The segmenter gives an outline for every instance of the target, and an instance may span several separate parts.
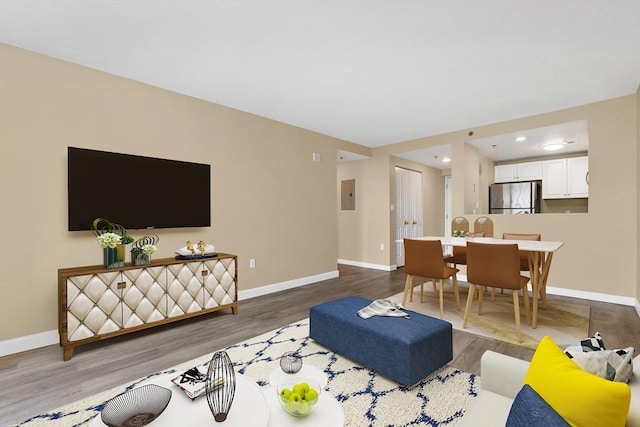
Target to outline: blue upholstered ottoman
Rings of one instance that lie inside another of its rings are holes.
[[[408,310],[403,310],[410,314],[410,319],[403,318],[375,316],[364,320],[356,312],[368,305],[373,301],[358,297],[347,297],[314,306],[310,310],[309,336],[319,343],[341,354],[406,386],[410,387],[452,360],[453,355],[452,344],[452,325],[448,322]]]

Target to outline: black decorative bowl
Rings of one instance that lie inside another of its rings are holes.
[[[129,391],[119,395],[107,402],[101,413],[101,418],[104,424],[110,427],[141,427],[147,425],[158,417],[166,408],[171,398],[172,392],[168,389],[154,384],[150,384]]]

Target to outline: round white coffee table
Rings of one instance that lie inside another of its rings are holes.
[[[303,365],[300,371],[294,374],[288,374],[283,371],[279,367],[270,372],[269,383],[271,386],[275,386],[284,382],[289,382],[298,378],[309,378],[315,380],[323,389],[327,385],[328,379],[327,375],[320,369],[309,365]]]
[[[219,424],[225,427],[266,427],[269,419],[269,413],[265,397],[260,387],[254,382],[242,375],[236,373],[236,388],[233,402],[226,420],[222,423],[216,423],[210,410],[205,395],[193,401],[172,383],[171,379],[176,377],[179,373],[173,373],[150,379],[138,385],[155,384],[172,390],[172,396],[168,406],[160,416],[151,423],[155,427],[202,426]],[[99,415],[91,420],[90,426],[95,427],[105,426]]]
[[[275,427],[305,426],[314,427],[342,427],[344,424],[344,412],[342,407],[338,401],[332,395],[325,391],[322,391],[317,406],[313,412],[305,417],[295,417],[287,414],[278,401],[276,387],[268,387],[263,390],[269,413],[268,427]]]

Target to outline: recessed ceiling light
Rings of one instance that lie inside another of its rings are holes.
[[[451,159],[448,157],[444,157],[442,160],[443,163],[446,163],[451,162]]]
[[[518,142],[522,142],[526,140],[527,138],[525,136],[522,136],[515,138],[515,141]]]
[[[566,144],[567,143],[561,140],[554,140],[546,143],[541,146],[542,149],[549,151],[555,151],[563,148]]]

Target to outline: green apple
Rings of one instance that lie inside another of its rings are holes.
[[[304,415],[308,414],[310,410],[310,406],[308,402],[304,401],[302,401],[300,406],[298,410],[299,414]]]
[[[280,393],[280,397],[284,400],[289,400],[290,397],[292,393],[292,391],[287,388],[283,388]]]
[[[290,412],[294,412],[299,411],[302,402],[302,398],[300,394],[293,392],[290,396],[288,401],[286,402],[287,408]]]
[[[292,392],[300,395],[300,396],[304,395],[305,390],[302,384],[297,384],[293,386],[292,391]]]
[[[318,397],[318,393],[315,389],[311,388],[306,392],[305,391],[304,400],[312,404],[315,403],[315,402]]]

